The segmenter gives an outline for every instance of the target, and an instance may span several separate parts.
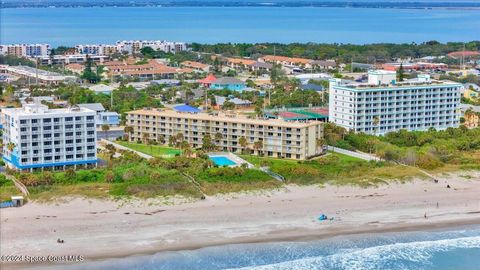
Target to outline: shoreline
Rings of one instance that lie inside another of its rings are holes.
[[[296,233],[292,232],[287,236],[278,236],[286,232],[282,231],[272,232],[271,235],[260,236],[249,238],[231,239],[208,244],[196,245],[181,245],[156,249],[148,250],[138,253],[128,253],[104,254],[108,256],[89,257],[91,262],[112,259],[116,259],[128,257],[138,257],[152,255],[163,252],[188,251],[211,247],[220,246],[242,244],[278,243],[281,242],[309,242],[332,238],[340,236],[350,236],[366,234],[374,234],[395,233],[428,231],[426,232],[440,231],[449,229],[462,228],[466,226],[480,225],[480,213],[476,218],[453,220],[435,224],[423,224],[425,223],[403,225],[395,224],[389,224],[382,228],[365,228],[359,229],[345,228],[341,230],[329,232],[300,231]]]
[[[436,184],[431,181],[417,179],[404,183],[392,183],[378,187],[362,188],[347,186],[288,186],[283,189],[258,193],[232,194],[209,197],[205,200],[169,205],[154,200],[140,201],[103,201],[92,199],[69,198],[66,202],[40,203],[32,202],[20,208],[1,209],[1,255],[84,255],[87,262],[126,257],[149,255],[160,252],[198,249],[205,247],[238,244],[298,241],[313,241],[342,235],[418,231],[428,231],[480,224],[480,172],[467,172],[473,179],[466,179],[458,174],[439,176],[440,182]],[[61,264],[10,264],[2,264],[7,269],[17,269]],[[318,216],[323,213],[335,219],[326,221],[318,221]],[[65,240],[64,244],[55,243],[58,238]],[[447,183],[453,188],[446,188]]]

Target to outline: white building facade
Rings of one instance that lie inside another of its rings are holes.
[[[48,44],[12,44],[8,45],[0,45],[0,54],[7,55],[13,55],[19,57],[26,57],[45,56],[49,55],[50,51],[50,45]]]
[[[135,53],[139,53],[142,48],[146,47],[150,47],[155,50],[163,51],[169,53],[175,53],[187,50],[187,44],[182,42],[175,42],[156,40],[135,40],[129,41],[123,40],[125,41],[117,41],[116,45],[119,52],[126,52],[130,54]]]
[[[36,104],[26,104],[21,108],[14,108],[2,109],[3,138],[4,144],[3,149],[4,153],[3,158],[9,168],[25,171],[48,168],[59,170],[63,170],[69,167],[77,168],[79,165],[83,167],[97,165],[95,115],[94,111],[76,106],[66,109],[48,109],[46,105]]]
[[[451,127],[458,127],[460,123],[460,94],[461,84],[445,81],[432,81],[428,75],[421,75],[416,79],[397,83],[389,74],[383,74],[375,78],[369,78],[369,82],[377,82],[368,84],[356,83],[344,83],[339,79],[330,79],[329,106],[329,121],[347,129],[357,132],[380,135],[403,129],[411,131],[417,130],[421,131],[433,128],[441,130]]]

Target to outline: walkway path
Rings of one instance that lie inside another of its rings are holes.
[[[381,159],[374,155],[372,155],[367,153],[350,151],[345,149],[339,148],[337,147],[327,146],[327,149],[330,151],[336,152],[353,157],[369,161],[373,160],[378,161]]]
[[[29,192],[26,186],[22,183],[18,181],[15,177],[11,175],[5,174],[6,178],[14,182],[14,184],[25,196],[29,196]]]

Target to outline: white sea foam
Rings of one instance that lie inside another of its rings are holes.
[[[480,235],[473,237],[465,237],[452,239],[448,239],[391,244],[358,249],[343,249],[332,255],[312,257],[272,264],[260,266],[237,268],[237,270],[268,270],[272,269],[279,270],[290,270],[337,269],[411,269],[412,264],[419,265],[426,265],[431,264],[429,260],[436,252],[444,252],[456,249],[480,248]]]

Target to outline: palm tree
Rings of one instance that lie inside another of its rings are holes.
[[[377,116],[376,115],[373,119],[373,125],[375,126],[374,135],[377,135],[378,127],[380,123],[380,118]]]
[[[9,152],[13,152],[16,146],[16,144],[12,142],[10,142],[7,144],[7,148]]]
[[[142,135],[142,136],[143,141],[146,145],[150,136],[147,132],[144,132]]]
[[[175,137],[176,137],[177,147],[180,147],[182,142],[183,142],[184,138],[184,135],[181,133],[177,133]]]
[[[158,136],[158,142],[161,144],[165,144],[165,136],[162,134]]]
[[[247,139],[244,137],[240,137],[238,142],[242,148],[242,152],[244,152],[244,150],[248,144]]]
[[[223,137],[222,133],[218,132],[216,134],[215,132],[214,138],[217,144],[217,147],[219,147],[220,143],[220,141]]]
[[[188,141],[184,140],[185,141],[182,141],[180,146],[183,154],[188,157],[192,154],[192,150],[190,144],[189,145]]]
[[[104,133],[105,140],[106,138],[108,141],[108,131],[110,130],[110,126],[106,124],[103,124],[101,127],[101,128]]]
[[[256,141],[255,143],[254,141],[253,148],[256,150],[258,155],[260,155],[260,149],[264,148],[263,147],[263,142],[261,141]]]
[[[129,140],[130,136],[134,131],[134,130],[133,126],[125,126],[124,130],[126,137],[127,135],[127,140]]]
[[[316,145],[317,149],[321,148],[323,153],[323,148],[322,150],[323,146],[325,145],[325,139],[323,138],[317,138],[316,141]]]
[[[169,136],[169,146],[175,146],[177,142],[176,136]]]

